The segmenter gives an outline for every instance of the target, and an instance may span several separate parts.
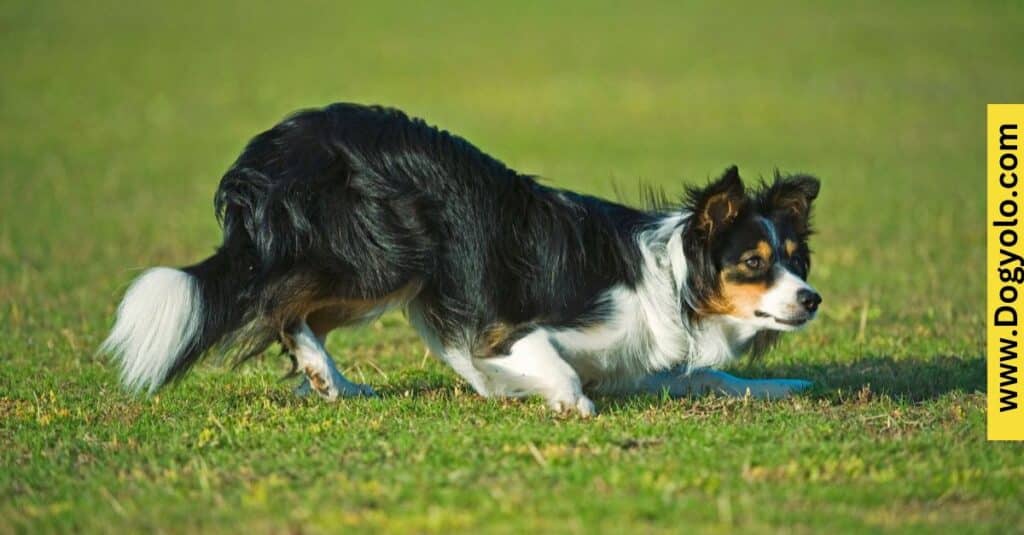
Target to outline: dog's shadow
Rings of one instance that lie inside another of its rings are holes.
[[[844,394],[856,393],[866,388],[873,394],[880,394],[908,401],[924,401],[938,398],[953,392],[965,393],[984,392],[986,388],[986,368],[984,357],[966,357],[954,355],[914,356],[895,358],[888,355],[869,355],[848,363],[795,363],[769,365],[761,362],[753,362],[735,367],[729,371],[746,378],[795,378],[813,381],[813,386],[805,395],[815,398],[835,398]]]
[[[812,388],[800,395],[814,399],[826,399],[838,402],[856,397],[867,388],[873,396],[884,395],[896,399],[914,402],[932,400],[954,392],[967,394],[986,391],[986,370],[984,358],[949,355],[893,357],[888,355],[868,355],[847,363],[822,362],[814,363],[767,363],[763,361],[746,361],[730,368],[728,372],[742,378],[782,378],[810,380],[813,384]],[[421,395],[452,395],[458,392],[469,392],[465,385],[455,386],[459,382],[438,365],[436,369],[406,372],[395,384],[380,390],[383,395],[399,395],[403,393],[415,393]],[[640,398],[653,398],[649,394],[617,397],[597,396],[604,406],[633,403]]]

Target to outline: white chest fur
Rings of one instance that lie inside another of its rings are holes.
[[[706,318],[696,324],[690,322],[682,308],[686,290],[687,265],[679,239],[680,225],[685,215],[667,217],[660,226],[640,235],[639,244],[643,259],[643,279],[635,289],[617,285],[602,296],[611,313],[606,321],[585,328],[551,330],[550,335],[564,357],[576,370],[585,384],[614,386],[623,381],[629,381],[646,374],[682,365],[688,370],[719,367],[732,360],[756,332],[724,316]]]

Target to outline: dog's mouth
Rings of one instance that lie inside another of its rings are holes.
[[[754,316],[761,318],[771,318],[776,322],[787,326],[798,327],[807,323],[812,317],[811,315],[806,315],[802,317],[798,318],[786,319],[775,316],[759,310],[754,312]]]

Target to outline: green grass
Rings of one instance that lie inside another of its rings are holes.
[[[984,419],[983,129],[986,103],[1021,101],[1024,84],[1024,11],[1014,3],[861,5],[805,3],[708,7],[601,2],[449,5],[294,3],[283,12],[250,3],[134,3],[2,2],[0,14],[0,531],[351,531],[683,531],[999,531],[1020,528],[1024,451],[1019,445],[986,443]],[[292,397],[281,359],[269,358],[233,374],[211,365],[153,399],[133,398],[119,389],[112,365],[93,355],[128,280],[148,265],[184,265],[207,255],[219,240],[210,200],[218,179],[249,137],[295,109],[339,100],[394,104],[463,135],[518,170],[540,174],[559,186],[634,199],[641,181],[679,192],[736,162],[747,179],[782,170],[812,172],[823,178],[812,281],[826,298],[820,320],[762,361],[735,366],[740,375],[803,377],[818,385],[808,395],[777,403],[736,400],[597,399],[601,416],[589,421],[551,416],[539,402],[481,401],[451,372],[429,358],[400,315],[333,337],[328,344],[349,376],[372,384],[382,396],[330,404]]]

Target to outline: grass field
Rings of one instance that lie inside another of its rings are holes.
[[[0,2],[0,514],[0,532],[149,530],[282,532],[385,531],[670,531],[729,532],[920,531],[990,532],[1021,529],[1024,451],[1019,445],[986,443],[984,420],[983,129],[986,103],[1024,99],[1024,11],[1017,3],[821,4],[683,6],[602,2],[431,5],[293,3],[284,11],[249,2],[100,3]],[[816,389],[791,401],[597,399],[601,416],[589,421],[551,416],[540,402],[481,401],[453,374],[429,357],[400,314],[332,337],[328,345],[349,377],[372,384],[382,396],[330,404],[293,398],[284,360],[271,356],[234,374],[212,364],[150,400],[121,392],[112,365],[93,355],[127,282],[145,266],[187,264],[207,255],[220,239],[210,202],[217,180],[249,137],[293,110],[340,100],[393,104],[460,134],[520,171],[538,173],[555,185],[633,199],[641,182],[679,192],[735,163],[749,180],[780,169],[822,176],[812,281],[826,298],[820,319],[762,361],[734,366],[740,376],[810,378]]]

